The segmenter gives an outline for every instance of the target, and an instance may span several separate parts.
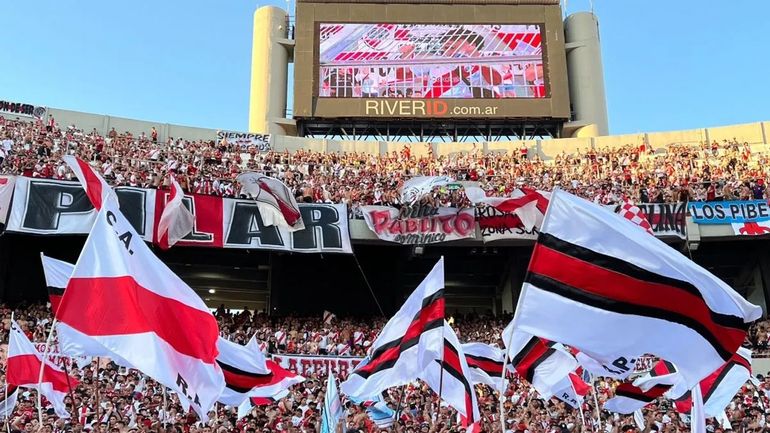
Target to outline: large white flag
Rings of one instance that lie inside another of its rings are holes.
[[[359,365],[341,385],[342,392],[349,396],[361,399],[378,394],[390,387],[406,384],[417,379],[420,373],[431,363],[440,358],[443,348],[442,330],[444,321],[444,262],[442,257],[431,271],[395,315],[385,326],[372,346],[368,361]]]
[[[44,361],[43,357],[25,335],[16,322],[12,320],[9,341],[6,374],[7,384],[38,390],[51,403],[58,417],[65,418],[70,418],[64,400],[68,393],[78,385],[78,381],[47,360]],[[40,376],[42,366],[42,379]]]
[[[199,416],[204,419],[224,388],[223,373],[216,363],[218,328],[216,320],[198,295],[155,256],[120,211],[114,194],[98,191],[106,183],[86,165],[78,164],[88,191],[88,196],[100,198],[98,215],[77,262],[59,307],[57,329],[62,353],[74,356],[105,356],[126,367],[137,369],[179,394],[180,398],[188,401]]]
[[[184,192],[179,184],[173,176],[171,176],[171,189],[169,199],[164,208],[157,227],[157,238],[159,246],[163,249],[167,249],[173,246],[177,242],[189,234],[194,229],[194,217],[190,210],[185,207],[183,203]]]
[[[471,379],[474,384],[485,384],[499,390],[504,386],[503,371],[505,353],[501,350],[484,343],[476,342],[463,344],[462,348],[465,355],[466,361],[470,369]]]
[[[472,183],[468,182],[464,187],[465,195],[474,205],[483,204],[493,207],[502,212],[508,212],[518,216],[523,225],[527,231],[531,231],[535,228],[540,228],[550,199],[550,193],[527,188],[517,188],[511,193],[509,197],[487,197],[483,189]]]
[[[480,420],[477,398],[472,380],[472,374],[462,347],[454,331],[448,323],[444,322],[443,333],[443,353],[431,363],[421,372],[419,377],[429,385],[434,392],[440,396],[442,400],[455,409],[465,420],[467,426]]]
[[[424,196],[431,192],[433,188],[446,185],[454,181],[453,179],[447,176],[415,176],[405,181],[401,189],[401,197],[402,203],[409,204],[413,203],[419,200]]]
[[[508,361],[515,371],[526,380],[542,395],[552,396],[557,390],[560,381],[579,366],[576,361],[561,344],[539,338],[518,330],[514,331],[510,323],[503,331],[503,337],[508,353]]]
[[[653,354],[676,364],[689,389],[726,362],[743,342],[748,324],[761,316],[761,309],[749,303],[722,281],[675,250],[641,230],[630,221],[599,206],[557,189],[553,194],[525,279],[520,302],[513,323],[525,332],[575,347],[593,358],[602,360],[632,355]]]
[[[260,348],[255,335],[245,346],[230,342],[219,336],[217,345],[219,352],[217,362],[222,370],[224,375],[226,385],[218,401],[227,405],[238,406],[249,398],[249,394],[254,388],[265,385],[270,379],[272,374],[266,364],[266,360]]]
[[[287,186],[279,180],[253,172],[247,172],[239,175],[236,179],[242,186],[241,193],[255,199],[264,225],[269,226],[273,225],[287,228],[290,232],[304,229],[304,223],[296,199]]]

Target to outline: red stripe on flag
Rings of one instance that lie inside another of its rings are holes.
[[[480,357],[475,357],[471,355],[466,354],[466,362],[470,368],[476,368],[482,370],[488,374],[492,376],[501,377],[503,370],[503,363],[491,359]]]
[[[514,367],[518,374],[525,378],[531,383],[532,379],[534,376],[534,368],[542,361],[542,357],[546,355],[550,349],[542,340],[533,337],[536,341],[529,351],[522,357],[520,362],[516,363]]]
[[[294,207],[290,204],[285,202],[281,197],[274,193],[268,185],[264,182],[260,181],[259,184],[262,189],[275,198],[277,204],[278,204],[280,211],[290,226],[294,226],[301,215],[299,211],[294,209]]]
[[[230,370],[225,366],[220,363],[227,387],[249,390],[256,387],[270,385],[274,375],[270,374],[259,375],[261,374],[239,374]]]
[[[716,324],[712,318],[711,311],[704,301],[694,294],[679,288],[664,284],[640,280],[575,258],[538,244],[533,253],[529,271],[548,277],[585,292],[617,301],[655,308],[688,317],[704,326],[720,343],[723,347],[738,347],[744,341],[745,331]]]
[[[472,423],[476,421],[473,412],[473,404],[471,392],[474,392],[469,382],[467,377],[464,376],[461,362],[457,350],[450,342],[445,340],[444,344],[443,359],[443,367],[463,385],[464,393],[465,410],[467,421]]]
[[[217,356],[216,343],[218,336],[218,325],[210,313],[199,310],[173,299],[161,296],[141,286],[130,275],[120,277],[74,277],[70,279],[59,313],[59,320],[84,334],[91,336],[115,336],[152,332],[169,344],[176,352],[213,364]]]
[[[86,194],[96,210],[100,210],[102,206],[102,184],[98,176],[93,172],[93,168],[86,162],[78,158],[76,158],[77,163],[83,174],[83,182],[86,186]]]
[[[12,385],[23,386],[37,385],[38,384],[41,365],[40,359],[35,354],[25,354],[9,357],[7,360],[7,382]],[[46,364],[43,373],[43,383],[51,383],[54,390],[63,393],[67,393],[69,389],[66,373],[55,369]],[[78,381],[70,376],[69,383],[73,388],[77,386]]]

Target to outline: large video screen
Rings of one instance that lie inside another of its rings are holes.
[[[546,98],[546,81],[544,76],[541,25],[441,24],[399,24],[321,23],[319,31],[319,59],[318,96],[326,98],[399,98],[422,99],[444,98],[465,99],[487,98],[491,99]]]

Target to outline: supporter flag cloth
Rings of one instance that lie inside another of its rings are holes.
[[[377,395],[377,396],[363,400],[353,398],[349,398],[350,401],[355,404],[364,406],[370,420],[380,429],[386,429],[392,426],[396,420],[396,411],[391,408],[383,399],[381,395]]]
[[[409,204],[417,202],[424,196],[430,193],[434,188],[446,185],[455,181],[451,177],[445,176],[415,176],[405,181],[400,189],[402,203]]]
[[[518,216],[523,226],[529,231],[536,227],[541,227],[545,213],[549,203],[550,193],[527,188],[517,188],[511,193],[509,197],[487,197],[483,189],[471,183],[467,183],[464,188],[466,196],[474,205],[483,204],[493,207],[501,212],[511,213]]]
[[[71,388],[77,387],[78,382],[74,377],[70,377],[56,366],[43,358],[26,336],[15,321],[12,321],[9,342],[6,375],[7,384],[36,390],[52,404],[56,414],[61,418],[70,418],[64,400]],[[43,372],[41,381],[40,376],[41,367]]]
[[[336,317],[336,315],[330,312],[325,310],[323,313],[323,322],[326,324],[330,324]]]
[[[555,385],[553,391],[553,396],[572,407],[573,409],[577,409],[583,402],[585,397],[591,388],[576,372],[571,372],[568,376],[564,378]],[[547,400],[551,396],[545,395],[542,397]]]
[[[726,362],[743,342],[748,324],[761,316],[761,309],[745,300],[726,284],[664,243],[640,230],[632,222],[599,206],[557,189],[553,194],[524,282],[521,298],[512,323],[525,332],[574,347],[595,359],[606,360],[628,355],[652,354],[676,364],[689,389]]]
[[[553,395],[557,384],[571,372],[577,368],[577,362],[560,344],[547,341],[518,330],[514,332],[510,324],[503,330],[503,337],[508,353],[507,357],[514,370],[527,381],[542,395]]]
[[[324,403],[322,412],[321,433],[337,433],[337,425],[344,415],[344,411],[341,402],[334,375],[330,373],[327,380],[327,386],[324,399]]]
[[[6,385],[3,393],[0,397],[0,420],[7,420],[13,413],[17,402],[17,398],[18,388],[13,385]]]
[[[474,342],[461,345],[468,365],[470,369],[470,379],[473,384],[486,384],[498,390],[503,388],[504,384],[503,373],[504,359],[505,353],[501,350],[484,343]]]
[[[179,394],[181,399],[187,400],[203,420],[225,387],[223,373],[216,363],[218,330],[216,319],[195,292],[158,259],[119,210],[117,200],[109,198],[100,203],[101,207],[68,284],[57,315],[57,332],[62,352],[71,356],[106,356],[124,367],[137,369]],[[96,197],[110,197],[95,190],[95,185],[102,186],[101,177],[92,170],[81,174],[81,181]]]
[[[744,348],[740,348],[732,358],[720,368],[699,383],[703,401],[703,409],[707,417],[717,417],[723,412],[734,397],[751,377],[751,350]],[[691,394],[687,392],[681,396],[671,395],[675,400],[675,406],[680,413],[690,413],[692,406]]]
[[[304,230],[304,225],[298,205],[294,196],[288,187],[279,180],[253,172],[241,173],[235,180],[242,185],[241,194],[247,195],[256,201],[264,226],[275,226],[284,227],[291,231]]]
[[[603,362],[596,360],[584,353],[572,348],[571,352],[584,370],[592,376],[598,376],[611,377],[617,379],[624,380],[634,372],[637,359],[632,356],[621,356],[614,359]]]
[[[217,401],[232,406],[238,406],[249,397],[249,392],[254,388],[265,384],[271,374],[268,368],[255,336],[244,346],[231,342],[219,337],[217,344],[218,352],[217,363],[223,371],[225,382],[225,388]]]
[[[658,385],[653,387],[646,392],[628,382],[623,382],[615,390],[615,396],[606,401],[604,405],[604,409],[613,412],[621,414],[631,414],[643,408],[648,404],[654,401],[659,397],[663,396],[665,392],[670,388],[666,385]]]
[[[688,391],[681,376],[673,364],[664,360],[659,360],[648,373],[639,377],[633,381],[633,385],[638,387],[644,391],[647,391],[652,388],[659,385],[665,385],[670,387],[665,394],[669,397],[676,398]]]
[[[248,393],[250,397],[260,397],[267,398],[274,397],[294,385],[304,382],[305,378],[281,367],[279,364],[271,360],[267,360],[266,365],[271,374],[264,379],[264,381],[256,386]]]
[[[170,175],[171,186],[170,195],[161,215],[157,228],[157,235],[158,245],[163,249],[168,249],[193,231],[194,225],[194,216],[190,211],[183,203],[184,193],[181,187],[174,177]]]
[[[113,190],[101,176],[86,162],[74,156],[66,155],[61,158],[74,173],[77,178],[81,183],[85,191],[87,196],[94,207],[98,211],[102,209],[102,205],[108,200],[118,200]]]
[[[626,201],[618,207],[616,213],[626,219],[632,222],[639,227],[645,230],[649,234],[654,235],[652,227],[645,213],[636,205],[628,201]]]
[[[56,315],[67,284],[74,269],[74,265],[66,262],[48,257],[41,253],[41,259],[52,312]]]
[[[471,370],[467,363],[463,350],[454,331],[448,323],[444,322],[443,335],[443,354],[436,358],[418,377],[426,382],[437,395],[466,419],[467,425],[472,424],[480,420],[477,399],[471,377]]]
[[[290,391],[285,390],[274,396],[270,397],[252,397],[246,400],[238,407],[238,411],[237,418],[239,420],[244,417],[248,415],[251,410],[254,406],[266,406],[271,405],[288,396]]]
[[[385,326],[371,347],[371,352],[367,363],[358,365],[345,382],[341,383],[341,391],[348,396],[359,397],[366,397],[378,394],[390,387],[406,384],[418,378],[419,374],[436,359],[441,359],[443,348],[442,330],[444,322],[444,261],[442,257],[431,271],[395,315]]]

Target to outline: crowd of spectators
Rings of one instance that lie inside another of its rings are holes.
[[[765,185],[770,159],[764,152],[753,152],[749,143],[739,143],[736,139],[692,144],[673,144],[656,150],[645,143],[608,148],[579,150],[574,154],[561,153],[546,161],[524,147],[504,153],[483,153],[479,150],[436,156],[428,144],[405,144],[400,151],[377,156],[360,153],[322,153],[305,150],[293,152],[260,152],[254,147],[247,148],[225,141],[196,141],[173,137],[160,141],[155,128],[137,135],[112,129],[104,136],[95,130],[85,131],[74,125],[60,126],[53,118],[31,122],[0,118],[0,172],[42,178],[72,179],[73,175],[61,161],[62,154],[74,154],[90,162],[114,185],[162,188],[167,182],[167,173],[173,173],[187,192],[234,197],[240,192],[234,177],[245,171],[257,171],[282,180],[291,188],[300,202],[347,203],[354,213],[360,205],[377,204],[399,206],[398,189],[405,179],[420,175],[448,175],[458,180],[475,181],[490,195],[505,196],[521,186],[549,191],[557,186],[599,203],[612,204],[627,200],[644,203],[742,199],[769,199],[770,194]],[[470,205],[461,188],[451,185],[435,189],[432,199],[434,205],[459,207]],[[428,146],[422,157],[412,150],[412,146]]]
[[[192,413],[185,413],[174,393],[164,393],[162,386],[134,371],[121,369],[104,359],[96,359],[82,369],[71,363],[69,370],[80,382],[65,401],[73,415],[70,420],[58,419],[44,399],[44,423],[39,426],[35,391],[21,389],[19,403],[5,426],[9,432],[78,432],[87,431],[117,433],[151,432],[160,433],[226,433],[306,433],[319,431],[326,381],[325,372],[308,374],[304,383],[294,386],[286,397],[268,405],[254,407],[247,416],[239,420],[236,409],[219,404],[212,410],[208,423],[201,423]],[[222,335],[244,345],[254,333],[270,353],[334,354],[338,343],[347,343],[356,346],[350,355],[362,355],[385,322],[383,318],[324,322],[319,318],[269,317],[244,310],[232,312],[220,307],[216,312]],[[523,379],[512,377],[506,390],[503,406],[505,433],[640,433],[632,418],[601,411],[601,423],[597,422],[594,398],[590,393],[579,411],[556,400],[544,401]],[[453,409],[441,404],[435,393],[421,382],[390,389],[384,397],[392,409],[400,409],[397,425],[379,429],[367,416],[363,405],[345,401],[344,433],[457,433],[464,432]],[[765,378],[758,388],[748,385],[735,397],[726,412],[736,433],[760,433],[770,428],[770,403],[766,394],[770,389],[770,378]],[[13,309],[0,304],[3,343],[7,343],[11,312],[32,341],[43,342],[52,323],[52,316],[47,305],[36,304]],[[500,335],[509,318],[455,315],[451,319],[460,339],[464,341],[479,341],[501,346]],[[687,419],[676,413],[671,402],[660,399],[645,409],[646,429],[642,432],[685,433],[690,430]],[[479,384],[476,388],[482,418],[481,432],[501,432],[498,392]],[[595,383],[596,400],[600,405],[613,395],[614,383],[598,379]],[[709,419],[708,431],[714,433],[726,433],[730,430]],[[278,331],[287,335],[284,343],[274,339]],[[365,335],[359,344],[353,344],[353,336],[359,333]],[[4,374],[6,354],[2,353],[0,364]]]

